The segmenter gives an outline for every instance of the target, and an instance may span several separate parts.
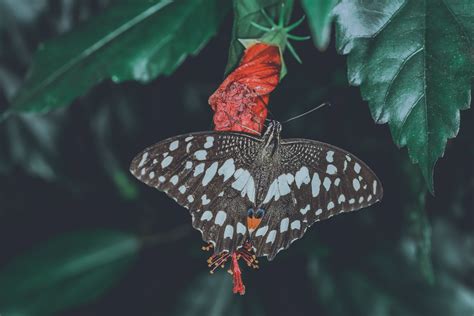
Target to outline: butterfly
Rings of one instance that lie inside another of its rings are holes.
[[[292,242],[302,237],[308,228],[314,223],[341,213],[361,209],[382,200],[383,192],[381,182],[367,165],[350,153],[329,144],[306,139],[280,139],[282,127],[278,121],[271,121],[262,137],[236,132],[200,132],[181,135],[164,140],[144,150],[133,159],[130,169],[131,173],[142,182],[165,193],[191,212],[193,227],[201,232],[204,241],[212,243],[215,253],[225,251],[232,252],[242,247],[246,242],[250,242],[257,256],[266,256],[271,261],[279,251],[289,247]]]

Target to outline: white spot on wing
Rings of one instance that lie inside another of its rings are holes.
[[[195,177],[202,173],[203,173],[205,165],[204,163],[201,163],[195,167],[193,175]]]
[[[219,175],[223,175],[224,177],[224,182],[226,181],[234,174],[235,170],[234,159],[232,158],[228,158],[220,168],[218,172]]]
[[[202,180],[202,185],[205,186],[212,180],[216,173],[218,168],[218,162],[214,162],[206,171],[204,176]]]
[[[174,175],[170,180],[170,182],[174,185],[176,185],[179,179],[180,178],[176,175]]]
[[[316,216],[320,216],[318,215],[322,214],[322,209],[318,209],[315,213]]]
[[[167,156],[169,157],[164,158],[162,162],[161,163],[162,168],[165,168],[170,165],[173,159],[173,157],[171,156]]]
[[[377,187],[377,182],[375,179],[373,182],[373,193],[375,196]]]
[[[311,179],[310,180],[309,172],[307,167],[303,166],[296,172],[295,177],[295,182],[298,188],[300,188],[303,183],[307,184],[309,183]]]
[[[296,220],[291,223],[291,228],[292,230],[297,229],[299,230],[301,227],[301,222],[298,220]]]
[[[138,166],[138,168],[141,168],[143,166],[147,159],[149,155],[148,151],[147,153],[146,151],[143,155],[141,160]]]
[[[273,243],[275,240],[277,232],[276,230],[271,230],[273,231],[270,231],[266,239],[266,243]]]
[[[316,197],[319,195],[320,191],[321,181],[319,176],[318,173],[314,173],[313,176],[311,183],[312,192],[312,196],[315,197]]]
[[[262,227],[257,230],[255,235],[256,237],[263,236],[267,233],[268,227],[269,226],[264,226]]]
[[[333,160],[334,151],[328,151],[326,157],[327,162],[331,163],[335,160]]]
[[[212,215],[213,216],[211,211],[208,210],[204,212],[201,217],[201,221],[210,221],[212,219]]]
[[[291,191],[289,186],[288,185],[286,174],[285,174],[278,176],[278,189],[281,197],[282,196],[283,196],[290,193]]]
[[[149,178],[152,179],[155,177],[155,171],[154,173],[153,171],[149,173]]]
[[[354,165],[354,170],[357,174],[358,173],[361,171],[361,166],[356,162]]]
[[[161,176],[157,179],[162,183],[166,181],[166,178],[163,176]]]
[[[195,202],[194,201],[194,197],[192,195],[188,195],[187,199],[189,203]]]
[[[193,165],[194,164],[190,161],[187,161],[185,165],[186,170],[187,169],[191,169]]]
[[[205,150],[199,150],[195,152],[194,155],[197,160],[201,160],[201,161],[206,159],[207,155],[207,151]]]
[[[239,169],[234,173],[235,180],[236,179],[232,184],[232,188],[233,188],[239,191],[242,191],[247,183],[248,179],[249,181],[250,174],[247,170]]]
[[[264,204],[269,202],[275,195],[275,201],[278,200],[279,196],[278,189],[278,182],[276,178],[272,183],[269,188],[266,196],[263,202]]]
[[[345,195],[344,194],[340,194],[338,198],[338,203],[340,204],[346,201]]]
[[[170,144],[169,149],[171,151],[173,151],[177,149],[179,145],[179,141],[177,140],[174,141]]]
[[[250,176],[250,177],[245,188],[245,191],[242,191],[242,196],[245,196],[244,192],[245,193],[246,193],[248,197],[251,202],[255,202],[255,185],[254,180],[252,176]]]
[[[206,138],[206,143],[204,144],[204,148],[206,148],[207,149],[212,147],[214,142],[214,137],[210,136],[209,136],[207,137]]]
[[[358,179],[354,178],[352,183],[353,185],[354,190],[357,191],[360,189],[360,183]]]
[[[210,199],[208,199],[206,194],[205,194],[201,197],[202,205],[206,205],[210,203]]]
[[[332,201],[328,203],[327,208],[329,210],[333,209],[335,206],[335,205]]]
[[[284,218],[280,223],[280,233],[282,233],[288,230],[289,222],[289,218]]]
[[[310,205],[308,204],[305,208],[301,208],[300,211],[301,214],[304,215],[310,210]]]
[[[323,182],[323,186],[325,187],[326,191],[329,191],[331,184],[331,180],[327,177],[326,176]]]
[[[233,226],[231,225],[227,225],[224,232],[224,239],[227,238],[233,239],[232,238],[234,230]]]
[[[189,136],[185,138],[185,141],[188,142],[194,138],[193,136]]]
[[[180,193],[183,194],[186,192],[186,187],[183,185],[181,185],[178,190],[179,190]]]
[[[215,221],[214,221],[216,225],[223,226],[221,225],[225,222],[227,215],[224,211],[219,211],[216,216]]]
[[[241,234],[244,235],[246,231],[246,226],[239,222],[237,224],[237,234]]]
[[[330,164],[327,167],[326,172],[331,175],[333,175],[337,173],[337,169],[334,165]]]

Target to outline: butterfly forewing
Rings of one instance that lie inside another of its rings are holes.
[[[258,256],[267,255],[271,260],[281,250],[286,248],[295,240],[302,237],[308,227],[316,221],[328,218],[339,213],[360,209],[368,206],[380,200],[383,194],[381,184],[375,174],[359,159],[350,153],[331,145],[315,141],[300,139],[290,139],[282,141],[279,152],[279,161],[274,168],[279,171],[268,189],[265,206],[267,213],[260,226],[265,231],[255,235],[255,243]]]
[[[241,245],[246,235],[244,228],[246,212],[251,202],[238,191],[232,188],[232,184],[238,180],[235,175],[238,170],[250,170],[261,144],[261,140],[245,134],[233,133],[203,132],[183,135],[171,138],[158,143],[146,149],[134,158],[130,169],[133,175],[143,182],[166,193],[181,205],[189,209],[193,219],[193,226],[201,232],[205,241],[213,243],[217,251],[227,250],[232,251]]]

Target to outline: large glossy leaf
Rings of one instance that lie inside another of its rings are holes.
[[[332,14],[332,10],[337,2],[337,0],[301,0],[301,3],[305,12],[307,16],[309,25],[313,36],[313,41],[316,47],[321,50],[325,50],[329,44],[331,31]]]
[[[433,169],[437,159],[443,155],[447,140],[456,136],[459,130],[460,122],[459,110],[468,108],[470,103],[471,87],[474,66],[474,2],[470,0],[376,0],[362,1],[342,0],[336,7],[334,11],[337,17],[337,47],[342,54],[348,54],[348,76],[351,84],[360,86],[363,98],[368,101],[373,118],[376,122],[389,124],[394,142],[399,146],[407,146],[411,161],[418,164],[426,181],[433,193]]]
[[[104,230],[72,233],[60,236],[39,246],[35,249],[15,259],[0,271],[0,312],[1,316],[18,315],[52,315],[62,310],[88,302],[96,298],[117,282],[137,256],[140,245],[140,240],[133,235],[119,232]]]
[[[41,45],[37,52],[26,82],[14,99],[10,111],[45,111],[58,107],[67,105],[76,97],[83,94],[94,85],[107,78],[117,82],[128,80],[137,80],[146,82],[161,74],[169,75],[178,67],[189,54],[196,54],[216,32],[221,20],[226,16],[227,8],[231,6],[229,1],[211,0],[184,0],[180,1],[160,0],[119,0],[101,15],[91,19],[86,23],[63,36]]]
[[[230,72],[238,63],[244,50],[243,45],[238,41],[242,39],[257,39],[263,36],[264,32],[258,29],[251,24],[253,22],[265,26],[270,26],[262,13],[263,10],[276,21],[280,17],[280,12],[283,8],[285,22],[289,21],[291,14],[294,0],[247,0],[249,1],[234,0],[233,3],[234,19],[231,44],[230,43],[228,62],[226,68],[226,74]]]

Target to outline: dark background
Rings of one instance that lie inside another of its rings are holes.
[[[133,82],[118,85],[105,81],[67,108],[42,115],[23,115],[10,118],[0,125],[0,268],[49,239],[69,232],[98,228],[109,228],[158,238],[159,242],[147,244],[131,267],[113,287],[96,300],[60,313],[60,315],[170,315],[245,315],[472,315],[474,311],[474,262],[473,145],[472,110],[461,113],[461,131],[456,139],[448,142],[445,157],[438,162],[435,171],[436,198],[427,194],[424,204],[424,186],[417,168],[409,164],[406,149],[396,149],[387,126],[375,125],[365,102],[361,99],[358,89],[347,85],[345,58],[336,53],[333,40],[326,52],[320,53],[310,41],[295,44],[304,64],[300,65],[287,54],[288,74],[270,97],[270,117],[282,121],[328,100],[332,105],[284,126],[283,137],[304,137],[330,143],[354,153],[375,171],[384,185],[385,196],[382,202],[368,209],[339,216],[313,226],[303,237],[269,263],[263,257],[258,272],[244,268],[243,276],[247,289],[246,296],[233,295],[231,278],[223,269],[210,276],[205,262],[209,254],[200,250],[203,244],[199,232],[190,229],[191,222],[186,210],[161,193],[138,182],[128,172],[128,166],[134,155],[150,144],[176,134],[212,129],[212,112],[206,100],[222,81],[231,34],[232,18],[229,14],[217,36],[195,57],[189,58],[171,77],[161,77],[146,85]],[[5,107],[20,85],[39,43],[66,31],[107,5],[107,1],[0,1],[0,107]],[[306,25],[297,29],[299,34],[310,34]],[[293,17],[303,14],[298,7]]]

